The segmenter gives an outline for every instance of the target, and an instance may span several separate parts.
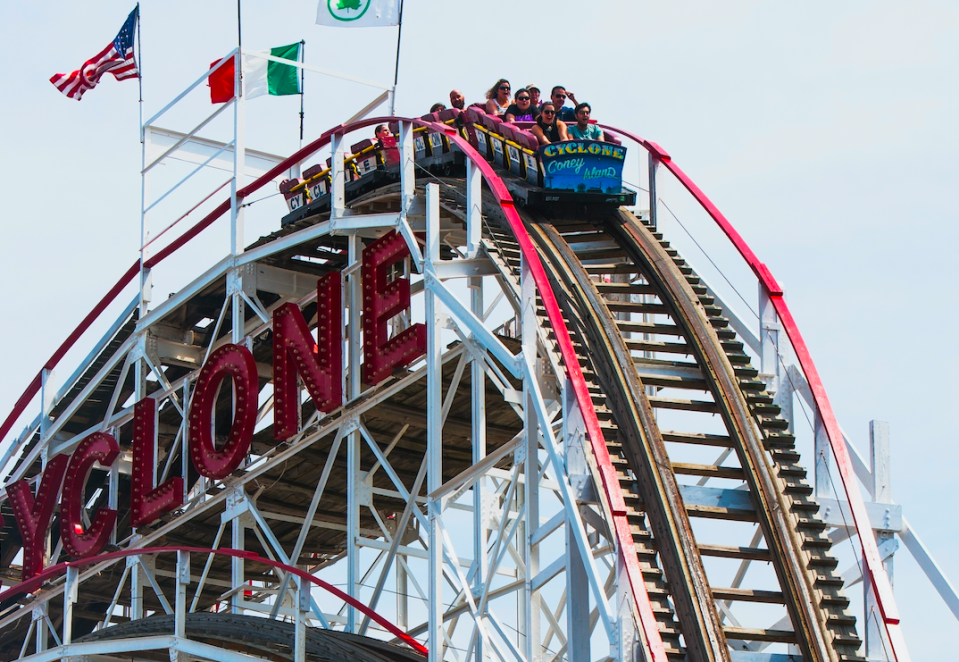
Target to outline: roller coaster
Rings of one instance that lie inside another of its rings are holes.
[[[604,125],[605,143],[574,142],[553,152],[619,158],[629,149],[648,151],[650,210],[635,210],[637,193],[626,186],[554,186],[543,149],[527,130],[470,107],[416,118],[378,117],[336,126],[247,185],[234,175],[231,195],[157,252],[144,252],[44,366],[2,425],[6,492],[0,554],[0,657],[33,660],[610,660],[771,662],[909,659],[884,561],[893,525],[881,526],[857,488],[857,458],[850,454],[813,362],[776,280],[722,214],[658,144]],[[658,229],[656,183],[662,169],[672,173],[724,232],[761,284],[764,324],[760,347]],[[152,307],[150,272],[226,215],[231,222],[232,252],[182,289]],[[789,418],[792,394],[780,376],[777,343],[789,341],[819,424],[816,455],[802,463]],[[59,391],[49,377],[63,356],[131,283],[140,283],[138,294]],[[835,526],[858,539],[867,594],[866,621],[853,615],[829,532]],[[243,202],[273,182],[288,204],[275,232],[243,245]],[[388,123],[392,137],[348,144],[352,134]],[[38,395],[42,411],[13,439],[10,432]],[[828,456],[833,473],[807,468]],[[165,157],[193,138],[183,133]],[[240,173],[244,149],[233,142]]]

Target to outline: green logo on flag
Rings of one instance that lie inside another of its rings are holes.
[[[327,0],[328,8],[330,14],[334,19],[345,22],[357,20],[363,16],[367,11],[373,0]]]

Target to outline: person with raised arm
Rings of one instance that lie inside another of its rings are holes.
[[[514,103],[507,108],[504,120],[509,123],[522,122],[531,122],[535,120],[539,113],[532,105],[531,100],[531,96],[525,88],[522,88],[516,92]]]
[[[575,104],[577,103],[575,96],[572,92],[568,92],[565,87],[566,86],[559,85],[552,87],[551,98],[557,112],[557,119],[567,123],[576,121],[573,109],[568,107],[564,107],[567,98]]]
[[[465,106],[465,98],[462,92],[458,89],[454,89],[449,93],[450,102],[450,106],[460,110],[464,110]]]
[[[565,123],[556,118],[556,111],[555,106],[550,100],[543,104],[543,105],[534,125],[531,130],[541,146],[550,144],[556,142],[561,142],[569,140]]]
[[[572,139],[599,141],[604,141],[604,132],[595,124],[589,124],[591,110],[591,106],[587,103],[583,102],[576,106],[574,111],[576,123],[569,128],[568,133]]]
[[[486,94],[487,101],[485,108],[486,112],[491,115],[502,116],[506,111],[509,105],[511,93],[511,86],[508,80],[504,79],[500,79]]]

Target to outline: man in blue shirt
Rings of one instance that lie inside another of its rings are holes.
[[[567,98],[575,104],[576,102],[575,96],[572,92],[568,92],[564,86],[559,85],[552,87],[551,95],[551,99],[556,109],[556,118],[567,123],[571,123],[575,121],[574,112],[572,108],[564,107]]]
[[[577,105],[574,112],[575,120],[575,124],[568,125],[568,133],[571,139],[600,141],[604,141],[604,133],[596,124],[589,124],[591,109],[589,104],[584,102]]]

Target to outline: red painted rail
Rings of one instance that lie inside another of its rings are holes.
[[[214,549],[195,547],[155,547],[153,548],[129,549],[112,552],[74,561],[61,563],[47,568],[39,574],[0,593],[0,603],[8,599],[35,591],[51,580],[60,576],[70,567],[79,568],[133,556],[180,552],[220,555],[252,561],[280,569],[315,584],[358,610],[416,651],[427,657],[429,650],[405,632],[373,610],[334,586],[316,577],[305,570],[260,556],[252,552],[228,548]]]
[[[665,166],[695,198],[717,224],[753,271],[770,298],[796,354],[805,375],[835,458],[836,464],[853,517],[855,527],[861,543],[863,556],[896,662],[907,662],[909,657],[899,625],[900,619],[889,579],[884,569],[865,505],[857,484],[854,469],[837,420],[810,352],[786,303],[782,289],[768,268],[756,255],[720,210],[659,145],[616,127],[599,125],[629,138],[645,148]]]

